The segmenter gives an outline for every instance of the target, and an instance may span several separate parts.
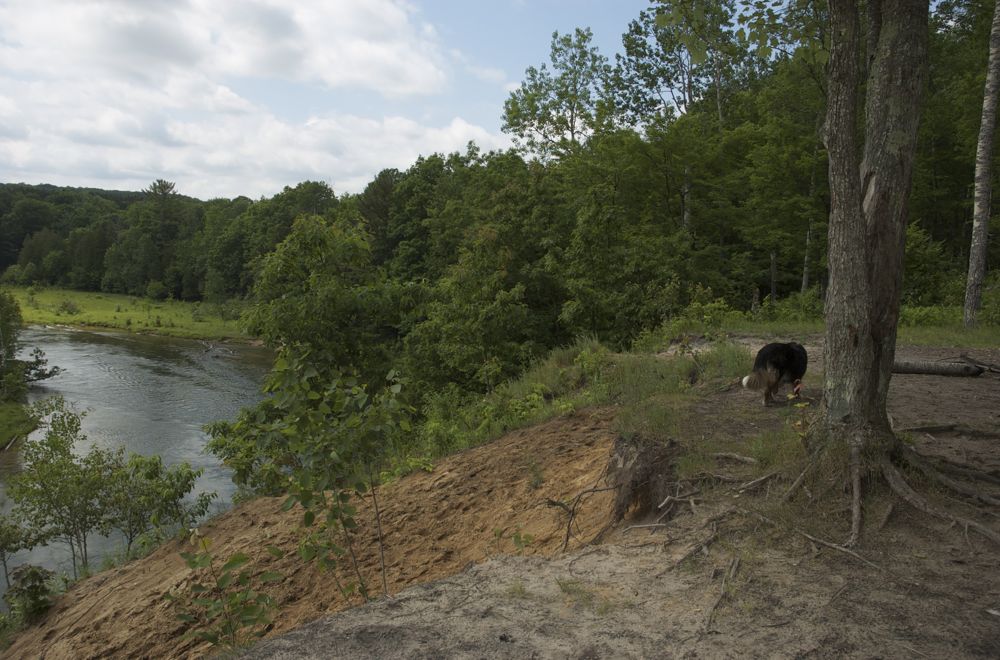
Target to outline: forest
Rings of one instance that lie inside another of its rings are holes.
[[[685,20],[663,21],[652,6],[633,20],[622,37],[624,53],[611,60],[593,47],[589,29],[552,36],[550,61],[531,67],[505,104],[503,122],[516,147],[486,154],[471,143],[464,152],[422,156],[406,170],[384,169],[359,193],[339,194],[324,182],[303,181],[269,198],[194,200],[160,178],[138,193],[19,184],[0,184],[0,280],[4,284],[60,287],[177,300],[243,301],[245,330],[277,348],[298,345],[323,353],[325,362],[375,383],[395,368],[417,402],[445,390],[480,394],[518,374],[542,355],[583,335],[622,348],[697,304],[760,316],[782,304],[784,313],[820,317],[826,276],[826,238],[829,198],[823,130],[828,39],[823,17],[789,10],[781,41],[755,44],[740,30],[705,31]],[[975,156],[993,4],[977,0],[938,3],[931,18],[930,73],[920,130],[907,237],[902,320],[960,320],[971,234]],[[1000,322],[1000,293],[995,275],[986,282],[981,322]],[[702,25],[732,23],[734,4],[718,2]],[[996,219],[987,263],[1000,257]]]

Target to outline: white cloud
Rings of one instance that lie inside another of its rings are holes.
[[[272,79],[296,88],[374,92],[388,99],[419,98],[445,90],[456,62],[479,78],[502,84],[503,71],[470,65],[441,46],[436,32],[406,0],[333,0],[291,3],[275,0],[49,0],[2,0],[0,14],[0,180],[139,190],[158,177],[176,182],[180,192],[202,198],[239,195],[268,196],[305,179],[329,181],[338,193],[359,191],[381,168],[407,168],[419,154],[462,150],[471,139],[486,149],[508,146],[507,138],[458,118],[421,123],[387,110],[366,118],[341,106],[315,110],[307,121],[281,116],[277,99],[265,93],[252,102],[238,93],[239,81],[253,80],[260,88]]]

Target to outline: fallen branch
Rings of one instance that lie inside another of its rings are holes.
[[[857,559],[863,563],[880,571],[885,570],[876,564],[866,559],[857,553],[841,545],[838,545],[815,537],[801,530],[796,530],[801,535],[811,541],[849,555]]]
[[[742,493],[755,487],[763,483],[777,475],[779,471],[774,471],[737,487],[737,492]]]
[[[813,469],[817,461],[814,455],[808,462],[800,474],[782,497],[782,502],[788,502],[802,485],[810,471]]]
[[[581,492],[574,499],[572,506],[552,499],[547,499],[546,504],[550,506],[558,506],[564,509],[568,513],[568,518],[566,532],[561,549],[564,552],[568,546],[572,533],[572,526],[575,519],[577,508],[582,501],[583,497],[587,495],[611,490],[615,490],[618,486],[610,486],[606,487],[594,487]],[[597,540],[610,527],[606,526],[592,542]]]
[[[665,523],[655,523],[651,524],[645,524],[633,525],[628,527],[624,529],[622,533],[626,533],[634,529],[657,528],[661,528],[669,526]]]
[[[1000,366],[982,361],[971,357],[965,354],[961,354],[958,359],[970,365],[981,368],[987,371],[995,373],[1000,373]]]
[[[727,459],[749,464],[756,464],[757,460],[751,457],[746,456],[730,452],[717,452],[712,454],[713,458]]]
[[[888,458],[883,458],[881,462],[882,472],[893,491],[913,507],[922,512],[956,524],[962,525],[967,529],[973,529],[1000,546],[1000,534],[978,522],[951,515],[933,507],[913,490]]]
[[[895,360],[892,369],[892,373],[948,376],[957,377],[977,377],[985,371],[983,367],[962,362],[938,362],[903,360]]]
[[[696,489],[681,495],[671,495],[664,499],[657,507],[657,509],[662,509],[664,506],[673,501],[684,501],[692,497],[692,496],[700,493],[700,489]]]
[[[726,582],[734,577],[740,562],[739,556],[734,555],[730,563],[729,568],[723,576],[720,592],[718,597],[708,612],[704,628],[704,632],[708,632],[710,628],[715,611],[726,595]]]

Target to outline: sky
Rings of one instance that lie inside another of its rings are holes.
[[[511,139],[501,132],[503,104],[528,67],[547,63],[552,32],[590,26],[599,51],[613,61],[629,21],[650,3],[645,0],[0,0],[0,182],[140,190],[158,178],[173,181],[179,193],[202,199],[239,196],[269,197],[304,180],[325,181],[339,194],[359,192],[384,167],[407,168],[421,155],[462,151],[471,140],[484,150],[509,147]]]

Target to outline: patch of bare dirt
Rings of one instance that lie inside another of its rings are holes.
[[[441,461],[432,472],[413,474],[382,490],[390,598],[355,607],[340,596],[331,577],[301,564],[292,553],[279,562],[262,551],[264,544],[296,547],[299,515],[280,512],[280,500],[258,500],[238,507],[204,527],[219,557],[241,550],[261,557],[260,569],[281,571],[287,578],[272,591],[281,604],[272,632],[248,654],[251,658],[430,657],[488,658],[721,657],[883,657],[1000,658],[1000,549],[974,535],[918,513],[899,503],[872,510],[882,529],[867,528],[857,557],[826,547],[774,522],[749,514],[771,489],[788,487],[778,476],[747,488],[753,467],[721,458],[698,496],[681,506],[665,526],[638,527],[655,523],[655,513],[641,519],[630,514],[596,546],[584,545],[613,517],[614,493],[596,492],[580,502],[568,553],[560,552],[566,532],[566,512],[546,500],[568,501],[601,482],[614,442],[612,408],[557,419]],[[62,597],[43,622],[22,634],[7,652],[8,657],[196,657],[211,651],[207,646],[182,639],[183,627],[161,595],[184,586],[189,576],[174,542],[143,560],[84,581]],[[1000,468],[1000,379],[991,375],[973,379],[896,375],[889,404],[897,429],[922,429],[910,432],[918,448],[988,471]],[[734,453],[744,453],[747,439],[805,418],[810,408],[762,407],[758,395],[733,386],[697,400],[678,432],[682,443],[703,439]],[[361,505],[357,548],[369,585],[377,591],[378,560],[370,509]],[[818,403],[821,392],[821,347],[809,341],[810,365],[804,395]],[[903,347],[900,356],[925,359],[953,358],[960,350]],[[520,557],[511,539],[515,531],[535,537]],[[985,361],[1000,363],[1000,350],[971,352]],[[998,529],[1000,518],[996,512],[984,520]]]
[[[566,527],[564,510],[546,505],[546,500],[568,500],[597,484],[605,468],[613,438],[610,428],[613,409],[591,410],[507,435],[497,441],[441,460],[432,472],[417,472],[383,488],[380,497],[389,589],[393,594],[408,586],[452,575],[493,555],[518,551],[511,539],[515,533],[533,537],[524,554],[554,555],[563,545]],[[187,587],[191,574],[178,552],[192,548],[176,540],[145,558],[84,580],[60,598],[42,622],[24,631],[3,655],[12,658],[138,658],[199,657],[211,651],[207,644],[182,639],[185,629],[163,595]],[[221,559],[242,551],[257,559],[260,571],[275,570],[287,578],[268,592],[281,604],[270,635],[286,632],[316,618],[360,603],[358,597],[349,602],[337,590],[333,577],[301,562],[296,554],[301,513],[281,511],[282,498],[267,498],[241,504],[202,527],[202,534],[212,540],[212,553]],[[380,591],[379,557],[370,499],[359,503],[356,551],[371,592]],[[575,534],[589,541],[605,524],[613,493],[603,492],[584,499],[586,504],[576,516]],[[270,544],[287,550],[285,558],[276,560],[264,550]],[[354,576],[343,572],[341,582],[350,582]]]

